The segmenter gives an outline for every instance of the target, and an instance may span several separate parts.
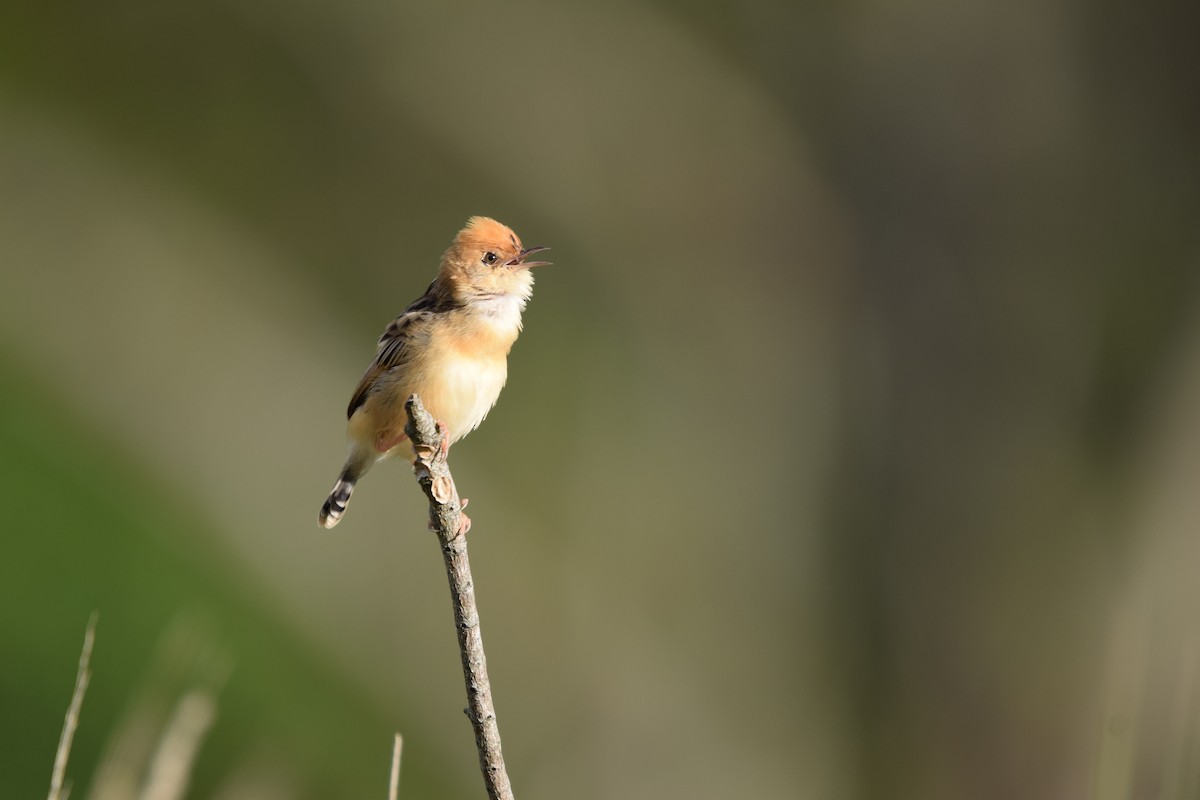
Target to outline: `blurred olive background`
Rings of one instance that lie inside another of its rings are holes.
[[[94,796],[105,748],[149,706],[161,719],[188,678],[217,688],[217,716],[197,757],[190,798],[384,797],[393,730],[405,735],[402,797],[482,797],[441,561],[408,468],[388,463],[366,478],[344,523],[329,534],[314,519],[343,459],[344,405],[385,324],[424,289],[446,244],[469,214],[490,214],[552,250],[510,361],[510,384],[486,424],[452,452],[455,477],[471,501],[473,562],[510,775],[519,798],[1194,797],[1199,778],[1200,518],[1200,76],[1194,3],[866,2],[340,3],[7,0],[0,8],[0,468],[5,526],[0,582],[0,796],[33,798],[45,792],[88,613],[101,612],[91,681],[69,770],[78,798]]]

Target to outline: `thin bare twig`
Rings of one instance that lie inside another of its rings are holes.
[[[48,800],[63,800],[63,790],[67,763],[74,735],[78,725],[82,703],[91,675],[89,667],[95,636],[98,613],[92,612],[86,630],[71,702],[66,714],[54,763]]]
[[[389,785],[388,800],[398,800],[398,793],[401,755],[402,751],[402,738],[398,731],[395,735]]]
[[[467,714],[473,726],[480,764],[489,798],[493,800],[512,800],[513,796],[503,759],[499,731],[493,703],[468,557],[461,502],[446,461],[446,455],[441,446],[442,432],[415,394],[405,403],[409,421],[405,428],[417,458],[414,468],[418,481],[430,501],[430,522],[440,544],[450,585],[456,626],[469,704]]]

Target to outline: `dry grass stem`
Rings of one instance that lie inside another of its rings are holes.
[[[158,642],[152,662],[141,679],[120,723],[111,731],[102,756],[90,785],[89,800],[165,800],[182,797],[187,790],[196,757],[216,717],[217,698],[232,669],[232,662],[193,618],[181,617],[173,621]]]
[[[95,631],[98,615],[93,612],[87,625],[72,698],[66,714],[54,763],[48,800],[65,800],[64,786],[66,767],[74,735],[78,725],[80,712],[83,700],[90,678],[90,660],[94,644]]]
[[[402,747],[402,738],[400,734],[396,733],[394,739],[394,743],[389,783],[389,791],[388,796],[389,800],[398,800],[398,793]]]
[[[186,791],[195,758],[204,739],[216,716],[216,701],[210,693],[203,691],[191,691],[181,698],[159,741],[158,746],[149,765],[147,779],[138,800],[180,800]]]

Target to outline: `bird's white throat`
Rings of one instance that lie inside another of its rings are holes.
[[[468,301],[473,311],[479,314],[492,326],[499,331],[519,331],[521,327],[521,315],[531,295],[532,285],[521,287],[520,292],[476,295]]]

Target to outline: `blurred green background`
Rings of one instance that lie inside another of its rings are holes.
[[[1195,796],[1200,775],[1200,538],[1200,81],[1195,4],[1179,2],[678,2],[440,4],[7,0],[0,8],[0,483],[6,518],[0,587],[0,797],[39,797],[45,790],[89,612],[101,612],[91,682],[69,770],[77,798],[102,796],[96,776],[123,731],[154,731],[186,685],[216,687],[218,713],[198,755],[190,798],[383,798],[394,730],[405,736],[401,797],[482,797],[441,561],[408,468],[386,464],[363,481],[347,520],[327,534],[314,517],[343,460],[344,405],[384,325],[427,286],[443,248],[469,214],[490,214],[552,250],[510,361],[510,384],[486,425],[453,450],[455,478],[472,503],[472,557],[509,770],[518,798],[1166,798]]]

